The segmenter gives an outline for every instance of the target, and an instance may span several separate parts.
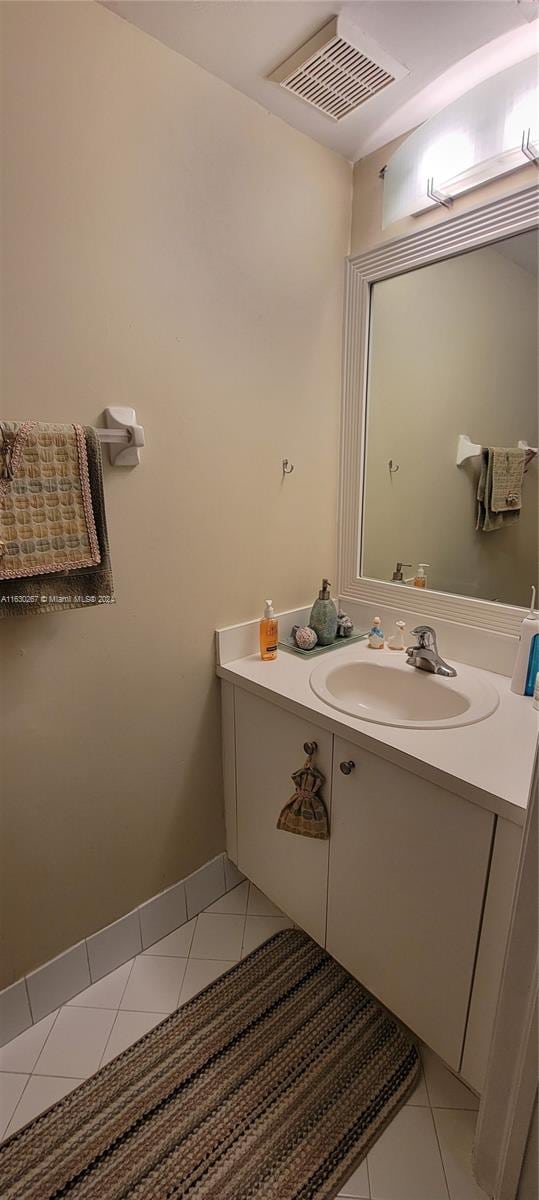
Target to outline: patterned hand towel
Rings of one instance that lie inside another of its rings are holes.
[[[518,520],[522,503],[522,485],[526,461],[526,451],[518,448],[489,448],[482,451],[482,465],[477,494],[478,508],[476,528],[486,532],[504,528]]]
[[[522,488],[526,458],[526,453],[524,449],[516,448],[493,448],[492,453],[492,486],[491,507],[493,512],[514,512],[522,508]]]
[[[94,429],[88,426],[82,432],[82,446],[87,467],[89,505],[92,517],[95,541],[88,530],[88,544],[81,543],[80,554],[84,561],[84,566],[61,567],[57,559],[51,570],[16,578],[0,578],[0,618],[88,607],[94,605],[114,602],[114,598],[103,491],[101,447]],[[16,475],[12,454],[8,458],[8,474]],[[41,490],[37,487],[31,495],[39,495]],[[60,480],[66,479],[65,475],[59,475]],[[68,550],[74,550],[74,546],[68,546]],[[33,474],[34,485],[37,478]]]
[[[85,437],[81,425],[59,425],[28,421],[21,424],[4,422],[0,423],[0,455],[3,463],[0,481],[0,579],[17,579],[95,565],[100,557],[90,492]]]

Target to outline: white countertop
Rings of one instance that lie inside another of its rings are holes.
[[[342,647],[311,659],[280,651],[276,660],[265,663],[257,654],[236,659],[218,667],[218,675],[229,682],[261,696],[290,711],[311,719],[316,724],[396,763],[520,825],[524,824],[539,728],[539,715],[530,698],[514,695],[510,690],[510,680],[505,676],[473,668],[479,676],[496,688],[500,697],[499,706],[491,716],[472,725],[443,729],[410,729],[372,723],[345,714],[327,704],[312,692],[309,680],[313,668],[322,662],[340,662],[363,658],[374,653],[395,656],[392,650],[371,652],[364,642]],[[459,663],[452,659],[458,673]]]

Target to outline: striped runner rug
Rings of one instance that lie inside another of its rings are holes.
[[[341,966],[303,932],[292,928],[277,934],[65,1097],[0,1146],[0,1196],[6,1200],[172,1200],[331,1200],[409,1095],[419,1075],[419,1053],[408,1035]]]

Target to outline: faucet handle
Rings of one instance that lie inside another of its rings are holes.
[[[434,629],[427,625],[419,625],[411,631],[413,636],[417,637],[418,643],[418,648],[434,650],[437,653],[437,647],[436,634]]]

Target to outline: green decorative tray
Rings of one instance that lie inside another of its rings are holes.
[[[310,658],[340,648],[344,647],[353,643],[367,639],[368,634],[358,632],[344,638],[340,637],[336,638],[333,643],[327,646],[322,646],[318,644],[311,650],[304,650],[298,647],[291,637],[278,641],[278,647],[288,653]]]

